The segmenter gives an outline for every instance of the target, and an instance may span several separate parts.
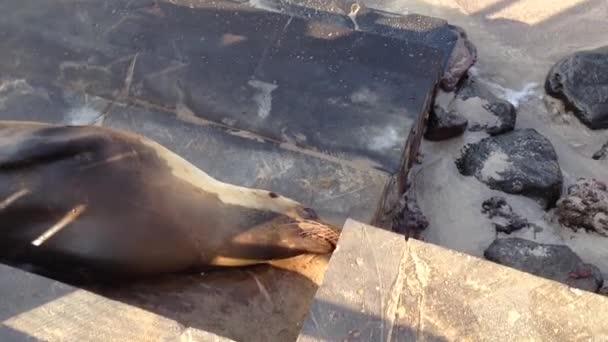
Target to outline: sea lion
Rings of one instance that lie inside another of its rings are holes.
[[[328,254],[334,250],[340,231],[321,221],[313,210],[291,199],[269,191],[238,186],[219,181],[155,141],[126,131],[94,126],[55,125],[34,122],[0,121],[0,258],[66,271],[74,267],[97,275],[133,277],[202,270],[212,267],[240,266],[249,265],[306,254]]]

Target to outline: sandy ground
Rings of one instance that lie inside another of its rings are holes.
[[[517,128],[535,128],[552,142],[557,152],[564,177],[564,189],[580,177],[593,177],[608,182],[608,166],[606,161],[595,161],[590,158],[608,139],[608,130],[590,131],[570,114],[563,115],[555,110],[555,103],[546,98],[542,85],[550,66],[561,57],[577,50],[593,48],[608,44],[608,2],[592,0],[449,0],[379,1],[369,1],[369,6],[401,13],[413,12],[440,17],[464,28],[478,49],[479,59],[472,71],[497,95],[511,101],[518,109]],[[415,189],[422,209],[431,223],[424,236],[425,240],[480,257],[496,235],[490,222],[481,212],[481,202],[493,195],[505,196],[515,211],[540,227],[542,231],[525,230],[511,235],[525,237],[539,242],[567,244],[585,261],[595,263],[608,279],[608,239],[596,234],[581,232],[575,233],[556,224],[551,212],[544,212],[538,204],[521,196],[513,196],[492,190],[472,177],[464,177],[457,172],[454,162],[464,144],[482,139],[485,134],[468,132],[462,137],[439,143],[425,141],[422,148],[425,158],[415,177]]]

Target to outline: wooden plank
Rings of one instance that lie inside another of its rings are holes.
[[[172,320],[132,306],[108,299],[90,292],[8,266],[0,264],[0,317],[2,321],[0,328],[0,341],[11,341],[39,340],[48,341],[101,341],[105,342],[172,341],[231,341],[213,334],[186,327]]]

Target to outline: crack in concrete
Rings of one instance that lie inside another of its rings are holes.
[[[385,293],[384,286],[379,268],[374,246],[371,243],[367,229],[369,229],[365,226],[362,226],[362,230],[367,244],[370,248],[375,269],[376,275],[378,281],[380,292],[380,309],[379,311],[381,316],[380,319],[380,324],[381,340],[384,340],[385,318],[384,305],[384,301]]]
[[[428,282],[428,274],[423,274],[428,272],[428,267],[416,254],[411,252],[408,244],[407,252],[410,257],[412,261],[414,273],[417,283],[419,296],[418,301],[418,322],[416,332],[417,340],[419,340],[422,334],[424,326],[423,318],[424,312],[424,307],[425,299],[424,288]]]
[[[389,327],[386,340],[388,342],[392,340],[393,333],[395,326],[395,322],[397,319],[397,313],[403,292],[406,280],[407,261],[409,260],[409,247],[404,239],[405,248],[400,258],[398,274],[393,283],[390,290],[390,295],[387,301],[387,307],[386,314]]]

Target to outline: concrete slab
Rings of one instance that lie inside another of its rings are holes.
[[[90,292],[0,264],[0,318],[3,322],[0,326],[0,340],[13,342],[38,340],[47,341],[184,341],[231,341],[231,340],[208,332],[186,327],[170,319],[96,295]]]
[[[449,53],[410,35],[402,39],[370,33],[312,18],[304,19],[284,13],[276,13],[229,1],[197,1],[195,5],[185,1],[148,1],[126,2],[115,0],[102,3],[75,0],[60,2],[26,0],[22,3],[2,4],[0,18],[2,35],[0,69],[4,76],[23,77],[29,80],[43,79],[94,95],[148,102],[169,109],[187,107],[198,117],[255,133],[280,142],[295,144],[315,151],[353,161],[365,160],[371,166],[393,173],[398,172],[410,132],[429,105],[430,96],[443,71],[444,61]],[[423,31],[432,28],[418,25]]]
[[[576,289],[487,261],[412,239],[407,241],[391,233],[350,220],[344,228],[338,249],[331,259],[324,281],[316,295],[299,337],[300,341],[316,341],[337,340],[360,341],[378,340],[378,336],[387,341],[442,341],[463,340],[486,341],[523,340],[603,340],[608,338],[608,328],[605,323],[608,301],[606,297]],[[389,292],[378,291],[387,287]]]

